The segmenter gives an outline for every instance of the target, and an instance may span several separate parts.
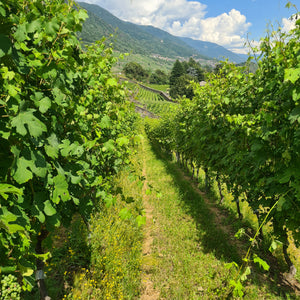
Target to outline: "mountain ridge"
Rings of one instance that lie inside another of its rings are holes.
[[[104,35],[107,39],[108,43],[112,42],[115,49],[121,52],[131,52],[146,55],[159,55],[163,57],[176,58],[183,58],[192,57],[207,60],[214,60],[212,59],[223,60],[226,58],[233,62],[238,63],[245,61],[243,58],[219,45],[213,43],[190,39],[190,38],[179,37],[172,35],[167,32],[153,26],[138,25],[133,23],[121,20],[100,6],[83,2],[78,2],[79,5],[88,12],[89,17],[84,24],[82,31],[78,36],[86,43],[91,43],[102,38]]]

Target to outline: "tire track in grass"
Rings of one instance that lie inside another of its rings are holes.
[[[148,180],[147,182],[146,160],[144,155],[143,160],[143,169],[142,173],[144,178],[143,190],[142,191],[144,210],[145,208],[146,223],[144,231],[144,239],[142,249],[143,258],[142,271],[142,289],[141,300],[155,300],[159,299],[159,291],[154,289],[154,285],[151,279],[152,263],[152,249],[153,239],[152,235],[153,227],[153,208],[149,202],[149,197],[147,194]],[[144,152],[144,141],[142,141],[142,147]]]

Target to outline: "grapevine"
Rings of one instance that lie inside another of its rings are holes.
[[[2,288],[0,294],[2,300],[19,300],[21,299],[20,295],[21,291],[21,288],[17,281],[17,280],[16,276],[10,274],[6,276],[3,276],[1,282]]]
[[[128,152],[128,145],[132,139],[131,118],[131,105],[125,102],[124,90],[110,72],[112,66],[116,60],[112,54],[112,49],[105,47],[102,40],[84,49],[76,36],[88,14],[76,5],[74,1],[9,0],[0,2],[0,169],[0,262],[1,272],[7,271],[16,273],[23,282],[23,289],[32,289],[34,282],[34,270],[38,281],[43,281],[43,263],[50,253],[44,253],[42,241],[57,227],[69,224],[74,214],[79,213],[87,225],[92,210],[97,208],[98,200],[112,204],[110,178],[126,163]]]
[[[296,20],[296,28],[287,33],[281,31],[273,32],[263,39],[259,48],[260,56],[256,73],[250,73],[246,67],[238,67],[226,62],[218,73],[209,75],[206,86],[193,85],[195,96],[192,100],[182,99],[178,108],[172,116],[164,119],[152,127],[148,127],[149,137],[159,143],[164,150],[173,151],[185,166],[189,163],[205,170],[207,177],[207,187],[209,187],[209,177],[214,176],[218,178],[219,186],[222,181],[234,196],[239,212],[239,200],[246,201],[258,217],[260,224],[267,217],[267,222],[273,226],[273,237],[283,243],[283,251],[291,273],[295,273],[295,269],[287,254],[288,240],[288,231],[292,235],[295,244],[299,247],[300,233],[300,175],[299,171],[300,163],[300,65],[299,58],[300,20]],[[270,210],[275,204],[274,209],[268,214]]]

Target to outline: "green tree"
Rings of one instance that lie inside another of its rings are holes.
[[[192,99],[194,95],[192,87],[190,85],[190,81],[194,80],[192,79],[194,78],[187,74],[183,74],[183,75],[175,79],[174,85],[170,86],[170,95],[171,97],[176,99],[176,98],[185,96],[190,99]]]
[[[170,97],[175,98],[181,97],[185,95],[187,98],[191,99],[194,95],[192,88],[190,86],[190,81],[200,81],[204,80],[204,73],[201,67],[201,65],[192,58],[187,62],[185,61],[181,63],[179,60],[176,60],[171,71],[170,80],[169,78],[170,86]]]
[[[188,64],[187,62],[187,66],[186,73],[194,78],[194,80],[198,81],[199,82],[204,80],[204,72],[199,62],[196,61],[192,58],[190,58]]]
[[[176,60],[171,71],[171,74],[169,79],[170,87],[175,84],[176,79],[183,75],[185,72],[183,67],[180,61],[178,60]]]
[[[157,69],[154,73],[152,73],[149,79],[149,82],[152,84],[167,84],[168,80],[168,77],[166,73],[161,70]]]
[[[139,81],[143,81],[144,79],[148,77],[148,72],[139,64],[135,62],[130,62],[125,65],[123,70],[125,74],[128,78],[135,79]]]

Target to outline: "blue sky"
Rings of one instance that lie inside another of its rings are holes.
[[[293,8],[289,9],[285,7],[287,0],[219,0],[204,0],[202,1],[197,1],[207,5],[207,17],[214,17],[225,12],[229,12],[230,10],[235,9],[241,12],[241,14],[246,16],[247,21],[251,23],[249,30],[254,39],[258,39],[263,36],[267,27],[267,24],[271,23],[275,24],[282,21],[282,18],[289,18],[295,11]]]
[[[174,35],[188,37],[195,39],[217,43],[222,46],[237,53],[247,53],[248,49],[244,47],[247,37],[252,41],[253,46],[257,45],[261,37],[265,36],[267,26],[272,22],[277,28],[278,24],[286,31],[292,28],[293,22],[288,19],[292,14],[296,13],[295,9],[290,9],[284,8],[288,0],[79,0],[86,2],[96,4],[106,9],[119,18],[123,20],[142,25],[151,25],[164,30]]]

